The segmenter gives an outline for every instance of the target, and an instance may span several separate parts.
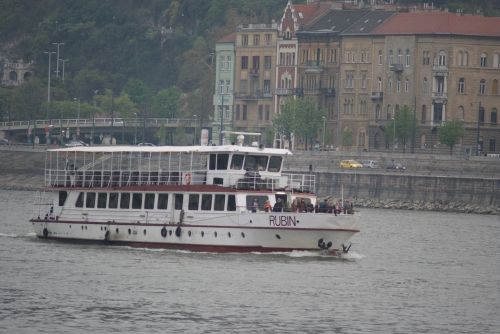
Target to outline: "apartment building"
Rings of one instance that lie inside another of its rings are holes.
[[[241,25],[237,27],[236,37],[234,101],[233,124],[234,128],[238,130],[265,133],[266,129],[270,129],[272,125],[272,116],[274,112],[274,95],[276,63],[277,27],[276,23],[270,24],[253,24]]]
[[[498,84],[500,77],[500,18],[469,15],[433,11],[429,12],[399,13],[393,16],[373,31],[374,45],[373,53],[381,54],[382,64],[373,65],[374,76],[382,78],[383,98],[372,105],[372,117],[375,121],[370,122],[370,148],[381,148],[384,136],[381,123],[390,121],[402,106],[407,105],[414,111],[417,122],[415,137],[415,147],[421,149],[432,149],[439,145],[437,131],[438,127],[448,120],[457,119],[464,121],[466,131],[461,146],[473,152],[490,153],[499,151],[500,132],[497,126],[498,109],[500,108],[500,98]]]
[[[223,144],[223,137],[220,131],[230,131],[234,128],[232,127],[233,111],[233,98],[234,86],[235,70],[234,66],[235,62],[235,48],[236,34],[232,33],[223,37],[216,42],[215,57],[216,62],[215,81],[215,92],[213,97],[214,115],[212,126],[212,142],[218,144]]]

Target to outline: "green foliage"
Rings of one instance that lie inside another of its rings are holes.
[[[455,119],[455,120],[448,121],[439,127],[438,131],[438,135],[440,142],[450,147],[450,155],[452,155],[454,145],[458,143],[460,139],[464,134],[464,126],[463,121]]]
[[[161,117],[174,118],[178,115],[180,105],[181,91],[176,87],[171,87],[159,91],[153,99],[151,114],[152,117]]]
[[[296,98],[298,99],[288,98],[282,108],[282,113],[273,120],[273,125],[276,132],[286,135],[290,139],[292,132],[296,138],[302,138],[306,142],[312,143],[313,139],[316,138],[323,124],[323,117],[325,116],[325,112],[317,107],[316,103],[311,98]]]
[[[349,128],[345,128],[342,132],[342,146],[347,147],[348,147],[352,146],[353,142],[353,134],[351,129]]]
[[[393,141],[399,141],[402,145],[405,152],[407,144],[410,141],[413,135],[413,132],[416,126],[416,122],[414,113],[408,106],[404,106],[395,116],[395,120],[391,121],[386,128],[385,134],[386,136],[386,140],[394,145],[396,143]]]

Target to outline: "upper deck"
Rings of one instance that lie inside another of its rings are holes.
[[[50,187],[79,187],[110,188],[146,185],[180,185],[184,184],[215,185],[240,189],[267,190],[285,190],[307,192],[315,192],[315,176],[310,174],[282,174],[284,158],[292,153],[285,149],[264,148],[233,145],[225,146],[109,146],[64,148],[48,150],[45,167],[45,186]]]

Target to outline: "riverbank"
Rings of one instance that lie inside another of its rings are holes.
[[[342,195],[346,198],[353,199],[357,207],[466,213],[489,214],[500,215],[500,173],[495,173],[500,161],[493,161],[491,165],[482,161],[480,165],[483,170],[487,170],[492,172],[481,174],[468,173],[464,175],[445,176],[434,173],[430,166],[423,174],[421,169],[414,171],[410,170],[403,173],[389,173],[382,169],[355,171],[338,170],[335,161],[341,158],[336,155],[315,156],[314,160],[308,159],[311,153],[297,153],[287,164],[286,169],[291,172],[305,173],[305,162],[314,161],[314,167],[313,172],[316,176],[318,196],[339,199]],[[43,171],[45,163],[45,153],[41,151],[17,150],[0,150],[0,189],[7,190],[26,190],[33,191],[43,187],[44,183]],[[442,171],[447,161],[440,163],[434,163],[436,172]],[[457,168],[456,161],[453,168]],[[467,166],[472,163],[467,161]]]

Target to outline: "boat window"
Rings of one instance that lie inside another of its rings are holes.
[[[108,208],[112,209],[116,209],[118,206],[118,193],[109,193],[109,197]]]
[[[202,197],[201,210],[208,211],[210,211],[212,207],[212,195],[210,194],[203,194]]]
[[[231,169],[236,170],[241,170],[243,166],[244,159],[244,155],[239,154],[235,154],[232,156],[231,165]]]
[[[95,203],[96,193],[90,192],[86,194],[86,208],[93,208],[95,207]]]
[[[227,211],[236,211],[236,202],[235,195],[228,195]]]
[[[155,198],[155,194],[153,193],[146,193],[145,195],[144,204],[144,208],[147,209],[154,209]]]
[[[59,191],[59,206],[64,206],[65,202],[67,198],[67,192],[65,191]]]
[[[199,194],[191,194],[189,195],[188,210],[195,210],[197,211],[199,207]]]
[[[282,157],[280,156],[271,156],[269,163],[268,171],[271,172],[279,172],[281,168],[282,162]]]
[[[133,193],[132,200],[132,209],[141,209],[142,207],[142,193]]]
[[[229,154],[217,154],[217,170],[227,170],[229,158]]]
[[[83,207],[84,197],[84,193],[82,192],[80,192],[76,201],[75,206],[76,207],[81,207],[79,208]]]
[[[181,210],[183,207],[183,194],[175,194],[175,209],[177,210]]]
[[[244,165],[245,170],[256,171],[265,171],[267,167],[268,156],[264,156],[248,155],[245,160],[245,167]]]
[[[120,202],[120,209],[129,209],[130,207],[130,193],[121,193]]]
[[[253,206],[253,203],[255,199],[258,201],[258,207],[261,209],[263,209],[265,201],[269,199],[268,196],[260,196],[250,195],[246,197],[246,206],[247,210],[252,210]]]
[[[225,195],[218,194],[216,195],[215,196],[214,207],[214,211],[224,211],[225,201]]]
[[[98,193],[97,203],[97,207],[100,208],[106,208],[107,200],[107,193]]]
[[[210,154],[209,159],[209,169],[211,170],[215,170],[216,168],[216,154]]]
[[[168,205],[168,194],[164,193],[160,193],[158,196],[158,201],[157,208],[161,210],[166,210]]]

